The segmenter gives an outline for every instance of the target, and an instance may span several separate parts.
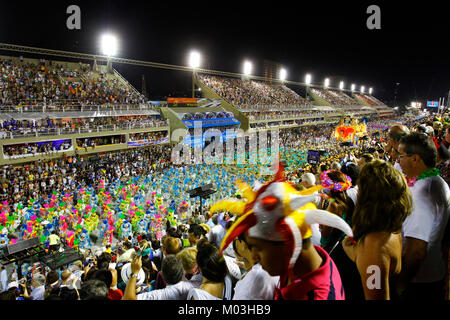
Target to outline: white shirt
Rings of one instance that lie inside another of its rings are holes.
[[[189,292],[194,289],[200,286],[202,282],[203,278],[201,274],[192,276],[191,280],[187,280],[181,281],[176,284],[172,285],[167,285],[164,289],[154,290],[137,295],[137,300],[186,300]]]
[[[401,173],[403,173],[402,170],[401,166],[400,166],[399,162],[396,161],[394,164],[394,169],[395,169]]]
[[[222,299],[214,296],[202,289],[196,288],[191,289],[187,297],[187,300],[192,300],[193,297],[195,301],[196,300],[231,300],[232,290],[232,283],[231,279],[228,274],[225,278],[224,282],[223,297]]]
[[[346,190],[347,194],[351,199],[356,206],[357,195],[358,191],[358,187],[356,184],[355,186]]]
[[[33,300],[44,300],[45,286],[43,285],[39,287],[33,289],[30,295],[30,298]]]
[[[411,188],[413,203],[413,211],[405,220],[402,227],[402,232],[403,242],[405,241],[405,237],[409,237],[422,240],[427,242],[427,254],[412,282],[422,283],[425,282],[434,282],[442,280],[445,274],[445,265],[442,257],[441,248],[441,243],[448,220],[449,214],[450,188],[440,176],[436,176],[417,181]]]
[[[226,231],[221,224],[216,224],[211,230],[208,234],[208,241],[214,245],[218,248],[220,248],[220,247],[222,240],[226,233]]]
[[[7,270],[5,269],[1,271],[0,276],[0,282],[2,290],[2,292],[7,291],[8,287],[8,281]]]
[[[260,264],[255,264],[252,268],[245,276],[245,277],[237,282],[235,286],[233,300],[273,300],[274,296],[275,289],[279,281],[279,277],[272,277],[262,268]]]

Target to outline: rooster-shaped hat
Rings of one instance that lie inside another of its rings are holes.
[[[317,186],[300,192],[285,180],[283,165],[280,163],[273,180],[266,184],[261,185],[255,190],[241,181],[236,182],[241,191],[243,199],[225,199],[214,204],[210,210],[211,214],[220,211],[230,212],[238,217],[223,239],[220,250],[221,254],[239,234],[246,232],[251,237],[271,241],[285,242],[288,249],[287,262],[290,271],[301,253],[303,240],[312,236],[310,224],[321,224],[339,229],[349,236],[353,236],[350,226],[340,217],[327,211],[318,209],[313,202],[322,195],[314,193],[322,188]]]

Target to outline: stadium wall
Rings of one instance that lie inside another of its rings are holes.
[[[174,130],[179,129],[183,129],[187,130],[187,127],[173,110],[167,107],[162,107],[161,106],[160,111],[164,118],[169,119],[170,124],[169,131],[169,141],[172,140],[170,139]]]

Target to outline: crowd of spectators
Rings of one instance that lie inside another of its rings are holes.
[[[152,232],[146,234],[137,232],[113,245],[101,245],[94,250],[84,252],[84,258],[58,270],[51,270],[39,263],[20,279],[16,272],[2,270],[2,299],[63,300],[177,300],[290,299],[403,300],[448,300],[449,199],[450,129],[437,119],[430,117],[418,122],[389,123],[388,128],[372,132],[365,142],[352,146],[335,143],[330,138],[335,126],[307,127],[280,131],[280,142],[286,151],[325,150],[319,163],[290,168],[285,178],[299,190],[321,185],[313,203],[317,208],[331,212],[350,226],[353,236],[349,236],[335,228],[312,223],[310,235],[303,239],[301,250],[293,269],[287,269],[287,242],[243,233],[232,240],[221,256],[218,251],[223,238],[240,220],[231,214],[236,208],[226,208],[214,214],[208,214],[212,207],[206,208],[204,214],[192,213],[187,220],[174,225],[165,220],[164,235],[159,241]],[[73,187],[94,184],[99,178],[109,183],[113,180],[170,169],[170,147],[160,146],[153,148],[129,150],[90,159],[75,157],[35,162],[22,167],[3,166],[1,174],[2,197],[7,197],[12,208],[22,199],[25,203],[32,197],[44,197],[54,191],[70,192]],[[378,285],[372,286],[367,267],[375,265],[380,269]],[[273,208],[273,197],[265,195],[264,207]],[[248,191],[235,196],[247,197]],[[264,210],[258,206],[253,206],[254,211]],[[260,192],[270,192],[264,187]]]
[[[85,149],[85,151],[88,151],[88,147],[94,149],[96,145],[97,146],[101,146],[118,144],[122,144],[126,143],[126,139],[125,135],[115,135],[111,136],[92,137],[88,138],[77,138],[76,141],[78,150],[79,149]]]
[[[312,105],[306,100],[292,90],[283,85],[269,84],[261,81],[247,80],[215,76],[203,74],[198,75],[199,80],[215,91],[220,96],[238,108],[245,108],[259,106],[266,108],[269,106],[277,108],[295,107],[304,107]]]
[[[149,148],[144,148],[108,153],[102,156],[96,155],[89,157],[77,155],[68,157],[64,155],[60,158],[48,160],[39,160],[21,165],[9,166],[2,166],[0,173],[0,180],[1,186],[0,199],[9,203],[12,211],[16,210],[18,203],[28,204],[30,199],[43,199],[54,192],[71,193],[79,187],[85,187],[99,181],[101,179],[108,185],[116,179],[125,179],[139,175],[145,175],[165,167],[161,166],[170,160],[171,150],[166,146],[153,146]]]
[[[130,133],[129,136],[130,141],[134,141],[141,140],[145,139],[153,141],[159,141],[165,138],[168,138],[168,131],[154,131],[150,132]]]
[[[58,152],[65,152],[70,150],[72,146],[72,140],[68,139],[62,141],[54,141],[34,142],[18,144],[10,145],[3,145],[3,151],[5,158],[17,159],[17,158],[29,156],[42,155],[56,154]]]
[[[91,70],[90,66],[81,65],[75,71],[58,63],[41,59],[38,64],[12,58],[10,59],[0,59],[0,105],[4,106],[31,105],[41,104],[86,105],[119,104],[140,104],[146,101],[144,97],[119,80],[117,76]]]
[[[325,115],[334,114],[336,111],[323,111],[319,110],[315,111],[292,111],[279,110],[275,111],[259,111],[243,112],[250,120],[258,120],[277,119],[281,119],[301,117],[322,117]]]
[[[344,93],[339,92],[332,90],[327,89],[323,89],[311,88],[312,93],[316,94],[317,95],[331,104],[331,105],[340,107],[345,106],[360,106],[361,104],[357,101],[348,96]]]
[[[362,94],[354,93],[355,96],[360,99],[364,101],[370,105],[371,106],[385,106],[385,104],[380,101],[372,96],[364,95]]]
[[[148,115],[144,116],[113,116],[85,118],[56,118],[52,119],[48,118],[35,120],[16,120],[13,118],[4,121],[0,123],[0,138],[6,138],[33,135],[66,134],[85,132],[110,131],[124,129],[131,129],[168,126],[169,122],[167,119],[162,119],[155,116]]]

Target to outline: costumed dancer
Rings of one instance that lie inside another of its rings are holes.
[[[130,222],[126,220],[124,220],[120,228],[121,232],[119,237],[123,240],[127,238],[132,235],[132,226]]]

